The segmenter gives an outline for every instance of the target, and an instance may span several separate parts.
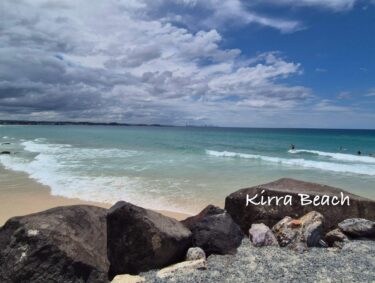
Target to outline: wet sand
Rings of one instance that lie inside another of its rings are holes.
[[[20,172],[15,172],[7,170],[2,166],[0,164],[0,227],[10,218],[16,216],[20,216],[45,210],[58,206],[76,205],[79,204],[93,205],[108,208],[112,205],[108,203],[100,203],[85,201],[78,199],[73,199],[51,195],[49,187],[43,185],[29,178],[27,174]],[[167,216],[182,220],[190,215],[169,211],[157,211]]]

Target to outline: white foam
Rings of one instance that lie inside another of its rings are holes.
[[[138,205],[160,210],[167,208],[177,212],[188,213],[169,201],[159,194],[157,199],[150,195],[149,197],[146,192],[158,189],[151,186],[154,184],[137,177],[117,176],[91,176],[80,173],[75,170],[75,162],[81,162],[89,166],[90,162],[94,162],[98,158],[124,157],[123,158],[138,154],[138,151],[115,149],[83,148],[74,148],[73,146],[65,144],[55,144],[41,143],[39,139],[38,141],[28,141],[21,143],[27,152],[37,153],[36,157],[30,158],[22,154],[9,156],[5,155],[0,155],[0,161],[6,169],[17,171],[25,172],[33,179],[51,188],[51,195],[82,199],[88,201],[114,203],[120,200],[126,200]]]
[[[375,166],[371,165],[359,164],[345,164],[329,162],[308,160],[304,159],[291,159],[258,155],[225,151],[220,151],[206,150],[206,153],[211,156],[222,157],[242,158],[249,159],[257,159],[262,161],[284,165],[300,167],[312,169],[316,169],[340,173],[349,173],[367,175],[375,176]]]
[[[50,154],[59,155],[65,159],[70,159],[74,158],[78,160],[82,159],[91,158],[97,158],[106,157],[104,158],[116,157],[125,158],[139,153],[134,150],[125,150],[113,148],[109,149],[103,148],[84,148],[74,147],[69,144],[56,144],[40,143],[38,138],[37,140],[39,142],[30,141],[26,141],[21,143],[25,150],[29,152],[36,153]]]
[[[320,156],[327,157],[337,160],[351,162],[359,162],[364,163],[375,164],[375,159],[374,157],[366,156],[362,156],[349,154],[339,153],[326,152],[313,150],[299,149],[301,150],[290,150],[287,152],[294,154],[305,153],[312,154]]]

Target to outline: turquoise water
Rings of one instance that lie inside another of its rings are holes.
[[[50,186],[52,194],[95,201],[115,202],[122,199],[150,208],[173,210],[181,212],[194,213],[209,203],[223,204],[226,195],[240,188],[271,181],[283,177],[291,177],[340,187],[357,194],[375,199],[375,158],[368,155],[375,152],[375,131],[358,130],[262,129],[155,127],[66,126],[0,126],[0,142],[9,144],[1,144],[1,150],[10,150],[18,153],[10,156],[0,155],[0,161],[7,169],[26,172],[32,178],[43,184]],[[288,149],[292,143],[296,145],[295,151]],[[357,155],[358,149],[362,152],[361,156]]]

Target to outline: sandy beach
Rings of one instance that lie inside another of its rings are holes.
[[[76,205],[79,204],[93,205],[108,208],[112,205],[108,203],[91,202],[78,199],[73,199],[51,195],[49,187],[43,185],[29,178],[27,174],[20,172],[16,172],[5,169],[3,166],[0,166],[0,227],[10,218],[16,216],[20,216],[45,210],[58,206]],[[157,211],[167,216],[181,220],[190,215],[164,210],[166,211]]]

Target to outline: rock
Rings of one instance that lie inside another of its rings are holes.
[[[285,178],[270,183],[240,190],[229,195],[225,201],[225,209],[232,217],[234,221],[240,225],[244,233],[248,233],[251,224],[256,223],[263,223],[269,227],[273,226],[287,215],[297,218],[313,210],[322,214],[325,218],[325,231],[329,231],[337,227],[337,224],[345,219],[356,217],[364,218],[375,221],[375,201],[360,197],[346,192],[340,189],[322,185]],[[311,196],[310,199],[316,196],[321,199],[324,196],[341,198],[341,192],[345,196],[349,196],[350,206],[346,205],[347,203],[336,205],[321,205],[315,206],[311,204],[307,205],[302,205],[299,194],[306,194]],[[257,205],[250,203],[246,207],[247,195],[251,198],[256,195],[258,195],[255,200],[256,202],[260,201],[262,195],[265,200],[269,197],[285,197],[289,194],[292,198],[292,205],[284,205],[282,201],[277,205],[274,198],[270,205]]]
[[[195,224],[192,230],[193,235],[192,238],[193,246],[199,247],[203,249],[207,255],[214,254],[235,254],[237,247],[242,243],[243,234],[239,226],[233,221],[231,217],[228,213],[224,212],[224,213],[208,216],[205,217]]]
[[[366,219],[360,218],[350,218],[352,219],[347,219],[339,223],[338,226],[341,231],[347,235],[354,237],[368,237],[372,238],[375,237],[375,222]]]
[[[343,245],[345,243],[349,241],[349,238],[339,229],[334,229],[326,234],[325,236],[325,240],[330,247],[340,247],[340,249]]]
[[[181,221],[181,223],[182,223],[191,230],[192,230],[195,224],[204,218],[208,216],[210,216],[224,213],[225,211],[222,209],[216,206],[212,205],[208,205],[205,209],[202,210],[199,214],[195,216],[189,217],[186,219]]]
[[[145,278],[140,276],[135,275],[123,274],[124,275],[119,275],[115,276],[111,283],[138,283],[145,282]]]
[[[0,282],[108,282],[107,276],[109,265],[106,248],[107,244],[106,231],[106,209],[92,206],[77,205],[75,206],[58,207],[45,211],[25,216],[12,218],[6,222],[4,226],[0,228]]]
[[[1,150],[0,155],[9,155],[12,153],[8,151],[2,151]]]
[[[278,242],[272,231],[271,231],[269,227],[268,227],[262,223],[260,224],[252,224],[251,229],[250,227],[249,233],[250,239],[254,246],[258,247],[265,246],[279,246]]]
[[[189,248],[186,255],[186,261],[189,261],[201,259],[206,259],[206,257],[205,253],[201,248],[197,247],[191,247],[193,248]]]
[[[185,273],[189,273],[195,270],[202,270],[207,269],[207,263],[205,259],[197,259],[199,260],[187,261],[181,262],[165,268],[157,272],[157,277],[162,279],[163,278],[174,276],[176,274]]]
[[[288,245],[293,242],[297,242],[301,240],[297,237],[301,234],[300,233],[299,229],[295,229],[297,225],[293,225],[293,220],[291,217],[287,216],[277,223],[275,225],[272,229],[275,234],[280,246],[284,247]]]
[[[230,254],[235,253],[237,248],[241,243],[243,236],[243,234],[237,224],[233,222],[231,216],[222,209],[213,205],[209,205],[198,214],[198,215],[190,217],[182,221],[181,222],[193,232],[193,245],[202,248],[207,255],[214,254]]]
[[[301,230],[304,242],[306,243],[308,247],[317,247],[321,246],[321,240],[323,239],[324,233],[324,226],[325,220],[323,215],[318,212],[315,211],[311,211],[299,219],[301,223]]]
[[[282,247],[288,246],[298,251],[302,251],[308,247],[317,247],[321,246],[321,241],[323,237],[323,233],[324,217],[318,212],[313,211],[298,219],[293,219],[290,217],[286,217],[277,223],[272,229],[279,243]]]
[[[109,278],[119,274],[135,274],[152,269],[161,268],[184,259],[187,250],[191,245],[191,232],[177,220],[167,217],[153,211],[142,208],[123,201],[117,203],[107,213],[108,257],[110,264]]]

